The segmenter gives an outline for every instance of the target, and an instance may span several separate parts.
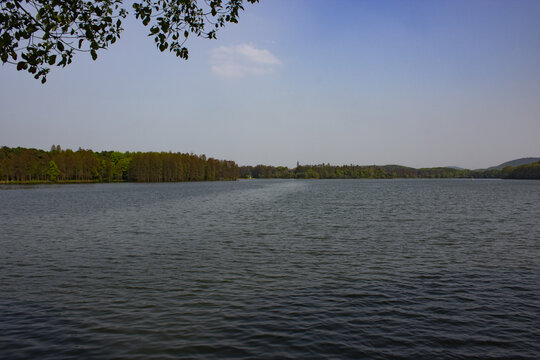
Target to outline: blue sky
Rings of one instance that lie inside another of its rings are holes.
[[[94,63],[87,54],[77,54],[73,64],[63,69],[52,69],[46,86],[8,65],[0,67],[0,145],[32,147],[47,149],[54,143],[73,149],[80,147],[96,150],[193,152],[222,159],[231,159],[242,165],[264,164],[294,166],[298,160],[301,164],[399,164],[416,167],[447,166],[482,168],[520,157],[540,155],[540,1],[480,1],[365,1],[261,0],[260,4],[246,6],[238,25],[229,25],[220,32],[217,40],[189,39],[190,60],[180,60],[170,53],[160,53],[146,34],[146,29],[134,19],[127,20],[121,40],[100,55]]]

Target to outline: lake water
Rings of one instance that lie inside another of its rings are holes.
[[[24,187],[0,186],[0,359],[153,359],[275,359],[372,358],[447,359],[470,358],[501,359],[540,359],[540,181],[460,180],[257,180],[228,182],[149,184],[100,184]]]

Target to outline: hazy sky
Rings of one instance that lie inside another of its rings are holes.
[[[294,166],[298,160],[302,164],[399,164],[416,167],[453,165],[469,168],[487,167],[520,157],[540,155],[540,0],[395,1],[261,0],[261,4],[247,5],[238,25],[230,25],[220,32],[217,40],[189,39],[190,60],[180,60],[170,53],[159,53],[144,27],[132,19],[126,22],[122,38],[94,62],[88,54],[78,54],[68,68],[52,70],[45,85],[8,65],[0,67],[0,145],[49,149],[52,144],[74,149],[81,147],[95,150],[191,152],[235,161],[241,165],[263,164]]]

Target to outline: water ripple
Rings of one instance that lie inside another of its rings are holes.
[[[494,359],[537,359],[540,355],[540,237],[540,183],[532,181],[462,181],[458,180],[298,181],[277,180],[213,183],[147,184],[117,184],[46,186],[0,191],[0,359],[116,359],[120,358],[141,359],[324,359],[333,358],[452,359],[471,358]]]

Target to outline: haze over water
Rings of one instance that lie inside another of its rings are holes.
[[[148,358],[222,359],[343,358],[449,358],[534,359],[540,356],[538,337],[540,330],[540,183],[535,181],[465,180],[262,180],[254,181],[153,184],[107,184],[22,187],[0,186],[0,357],[5,359]]]

